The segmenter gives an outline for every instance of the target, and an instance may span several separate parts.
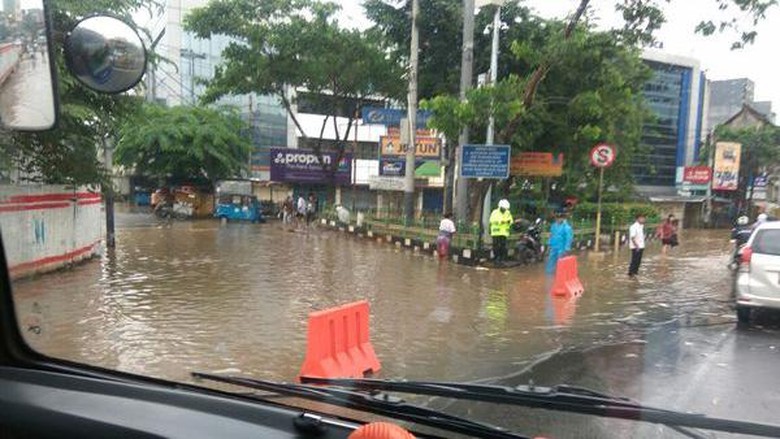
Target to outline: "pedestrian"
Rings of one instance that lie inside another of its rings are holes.
[[[662,245],[662,254],[666,254],[669,248],[673,246],[672,243],[672,238],[674,234],[674,224],[675,218],[673,214],[670,214],[658,227],[656,231],[657,236],[661,239]]]
[[[288,226],[292,225],[294,214],[294,207],[293,200],[291,196],[287,196],[285,200],[282,205],[283,225]]]
[[[505,199],[501,199],[498,204],[498,208],[492,211],[489,221],[490,233],[492,239],[494,256],[497,262],[504,262],[507,258],[507,241],[510,234],[510,230],[514,221],[510,209],[510,205],[509,201]]]
[[[313,192],[309,192],[308,199],[306,203],[305,211],[306,223],[308,227],[314,219],[317,211],[317,200]]]
[[[670,244],[671,248],[673,248],[679,245],[679,234],[678,236],[679,228],[679,220],[675,218],[672,222],[672,232],[670,240]]]
[[[299,195],[296,205],[296,215],[301,221],[305,217],[307,204],[305,198],[301,195]]]
[[[549,248],[549,254],[546,269],[546,274],[553,274],[556,269],[558,260],[570,252],[573,239],[573,232],[572,228],[566,219],[566,213],[561,211],[556,214],[555,220],[550,229],[550,236],[548,244]]]
[[[439,233],[437,239],[437,251],[440,258],[446,258],[448,255],[451,242],[453,236],[456,232],[456,228],[454,223],[452,220],[452,213],[448,212],[444,214],[439,226]]]
[[[631,251],[631,260],[628,275],[633,278],[638,275],[639,269],[641,264],[643,252],[645,247],[645,237],[644,230],[645,216],[642,214],[637,214],[634,223],[630,226],[629,233],[629,247]]]

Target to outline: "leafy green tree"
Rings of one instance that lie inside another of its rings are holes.
[[[361,107],[366,99],[381,96],[388,98],[398,98],[404,95],[403,69],[389,58],[382,49],[377,32],[364,32],[342,28],[334,18],[339,6],[333,3],[303,0],[257,2],[253,0],[214,0],[206,7],[193,10],[186,19],[185,26],[202,39],[221,34],[230,37],[234,40],[223,52],[223,63],[216,70],[214,78],[209,81],[204,101],[212,102],[224,95],[254,93],[277,96],[296,125],[305,143],[320,154],[323,147],[322,135],[327,123],[333,123],[337,138],[334,146],[341,157],[345,152],[348,138]],[[316,101],[326,116],[318,139],[310,141],[296,119],[290,99],[289,88],[306,90],[308,98]],[[339,131],[336,121],[337,115],[347,119],[347,127]],[[332,163],[335,170],[338,160]]]
[[[203,107],[179,106],[170,108],[152,104],[148,104],[133,118],[122,125],[115,155],[116,163],[133,169],[139,174],[164,182],[176,183],[185,181],[212,184],[220,179],[238,176],[246,167],[252,143],[246,134],[248,128],[237,112],[227,108],[217,109]]]

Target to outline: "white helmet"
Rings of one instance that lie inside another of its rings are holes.
[[[501,208],[509,210],[510,209],[510,205],[509,201],[505,199],[501,199],[498,204],[498,207]]]
[[[747,216],[743,215],[737,218],[737,225],[744,226],[748,224],[749,223],[749,219]]]
[[[768,217],[767,214],[763,213],[760,213],[757,218],[757,222],[762,223],[766,221],[767,221]]]

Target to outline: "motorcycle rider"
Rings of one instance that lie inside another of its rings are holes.
[[[761,220],[760,215],[755,224],[749,226],[749,219],[746,215],[742,215],[737,218],[735,227],[731,231],[731,239],[735,246],[732,260],[730,265],[734,266],[739,264],[740,254],[739,256],[739,251],[742,246],[746,244],[750,237],[754,228],[758,225]]]
[[[550,229],[549,248],[549,255],[546,267],[546,274],[552,274],[555,272],[558,260],[568,252],[571,251],[571,247],[573,239],[573,231],[566,219],[566,213],[559,210],[556,214],[556,218]]]
[[[498,208],[494,209],[491,214],[489,221],[490,233],[493,244],[493,250],[496,262],[504,262],[507,258],[507,241],[510,234],[511,227],[514,222],[510,209],[510,205],[509,201],[505,199],[501,199],[498,204]]]

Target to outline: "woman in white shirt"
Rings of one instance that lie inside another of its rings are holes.
[[[442,258],[446,258],[449,253],[449,249],[452,237],[456,232],[456,228],[454,223],[451,218],[452,214],[448,212],[444,216],[440,223],[439,230],[439,234],[437,238],[437,251],[441,259]]]

